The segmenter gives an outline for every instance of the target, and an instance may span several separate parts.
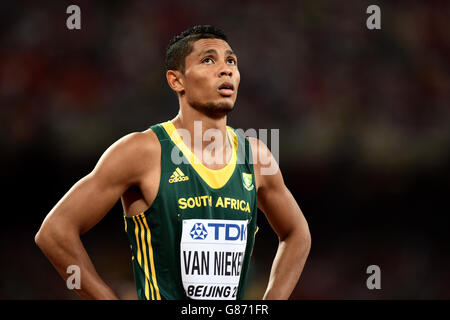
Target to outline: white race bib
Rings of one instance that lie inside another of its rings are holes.
[[[180,247],[181,270],[183,285],[187,296],[192,299],[213,300],[234,300],[236,299],[245,252],[247,241],[247,220],[222,220],[200,219],[191,219],[187,220],[183,220],[182,234]]]

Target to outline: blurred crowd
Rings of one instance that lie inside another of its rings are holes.
[[[224,30],[238,56],[241,81],[236,108],[229,117],[229,124],[236,128],[280,128],[280,163],[286,181],[309,221],[313,237],[313,250],[293,299],[450,298],[450,261],[443,257],[448,241],[432,223],[440,224],[444,213],[437,202],[419,199],[419,194],[434,200],[445,194],[444,187],[448,186],[450,152],[450,4],[444,1],[409,1],[381,3],[381,30],[367,30],[366,25],[368,1],[243,1],[231,0],[223,3],[201,1],[76,1],[81,9],[81,30],[68,30],[66,25],[68,1],[8,1],[0,7],[0,138],[2,174],[8,214],[14,216],[18,208],[31,224],[24,228],[24,219],[15,217],[10,230],[2,233],[2,253],[9,259],[2,261],[1,299],[75,298],[35,246],[32,237],[45,215],[70,186],[90,170],[105,149],[123,135],[172,118],[178,112],[178,102],[165,81],[164,57],[167,44],[173,36],[196,24],[212,24]],[[121,232],[120,208],[116,206],[114,215],[88,237],[103,272],[124,298],[135,298],[126,236],[112,237]],[[259,240],[273,250],[266,252],[256,243],[253,268],[247,298],[262,297],[277,241],[261,213],[262,232]],[[365,285],[367,265],[378,263],[386,276],[382,291],[369,291]],[[46,276],[37,278],[30,274],[28,257],[36,261],[37,273]],[[6,246],[5,241],[21,234],[16,250]],[[422,222],[424,211],[430,209],[426,214],[435,222]],[[21,192],[29,201],[19,198],[16,192]]]
[[[443,2],[409,2],[405,4],[382,4],[382,30],[370,31],[365,26],[366,15],[364,5],[355,1],[344,4],[324,1],[250,1],[244,2],[230,1],[223,7],[199,1],[186,2],[140,1],[120,4],[116,1],[80,2],[83,29],[69,32],[65,24],[66,15],[64,2],[50,2],[44,5],[29,1],[21,6],[12,1],[2,6],[0,70],[2,145],[12,152],[18,151],[17,145],[25,147],[53,136],[57,145],[64,145],[62,152],[86,152],[91,143],[93,152],[97,152],[96,140],[110,141],[118,131],[140,130],[153,123],[175,115],[178,103],[166,84],[163,65],[165,49],[170,38],[196,23],[212,23],[224,29],[238,55],[242,80],[236,113],[231,116],[231,124],[237,127],[272,128],[284,127],[283,138],[287,145],[301,137],[301,142],[291,149],[293,162],[298,157],[327,162],[343,156],[347,145],[351,145],[351,156],[366,165],[387,166],[408,166],[437,164],[448,156],[449,134],[449,37],[448,6]],[[409,153],[395,154],[401,149],[408,149]],[[60,142],[70,138],[70,147]],[[91,139],[93,133],[99,138]]]

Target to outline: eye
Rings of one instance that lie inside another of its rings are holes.
[[[203,59],[202,62],[202,63],[209,64],[213,63],[213,61],[211,57],[207,57]]]
[[[235,58],[230,57],[230,58],[227,59],[227,62],[232,64],[235,65],[237,64],[237,62]]]

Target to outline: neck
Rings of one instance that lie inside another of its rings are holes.
[[[231,155],[231,146],[228,138],[226,126],[227,119],[226,115],[218,119],[212,118],[189,106],[181,106],[178,114],[172,121],[176,129],[183,129],[188,131],[190,136],[190,142],[182,134],[183,141],[199,159],[205,160],[205,154],[209,154],[213,157],[219,157],[223,159],[229,159]],[[227,160],[213,164],[209,166],[216,169],[221,167],[221,164],[225,164],[229,161]],[[210,152],[205,152],[206,150],[210,150]]]
[[[212,118],[189,106],[184,106],[186,107],[181,107],[178,114],[173,121],[175,126],[178,127],[189,130],[193,135],[194,126],[194,122],[197,122],[201,123],[202,133],[209,129],[215,129],[225,133],[226,127],[227,119],[226,115],[218,119]]]

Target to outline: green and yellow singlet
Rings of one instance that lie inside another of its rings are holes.
[[[212,170],[203,165],[183,142],[172,122],[168,121],[151,127],[159,139],[161,146],[161,177],[157,195],[151,206],[145,212],[133,217],[124,217],[126,231],[131,245],[133,269],[138,298],[150,300],[171,299],[214,299],[223,300],[242,299],[248,276],[250,260],[256,231],[257,205],[256,190],[250,144],[243,135],[227,126],[227,133],[233,148],[232,156],[228,164],[220,170]]]

